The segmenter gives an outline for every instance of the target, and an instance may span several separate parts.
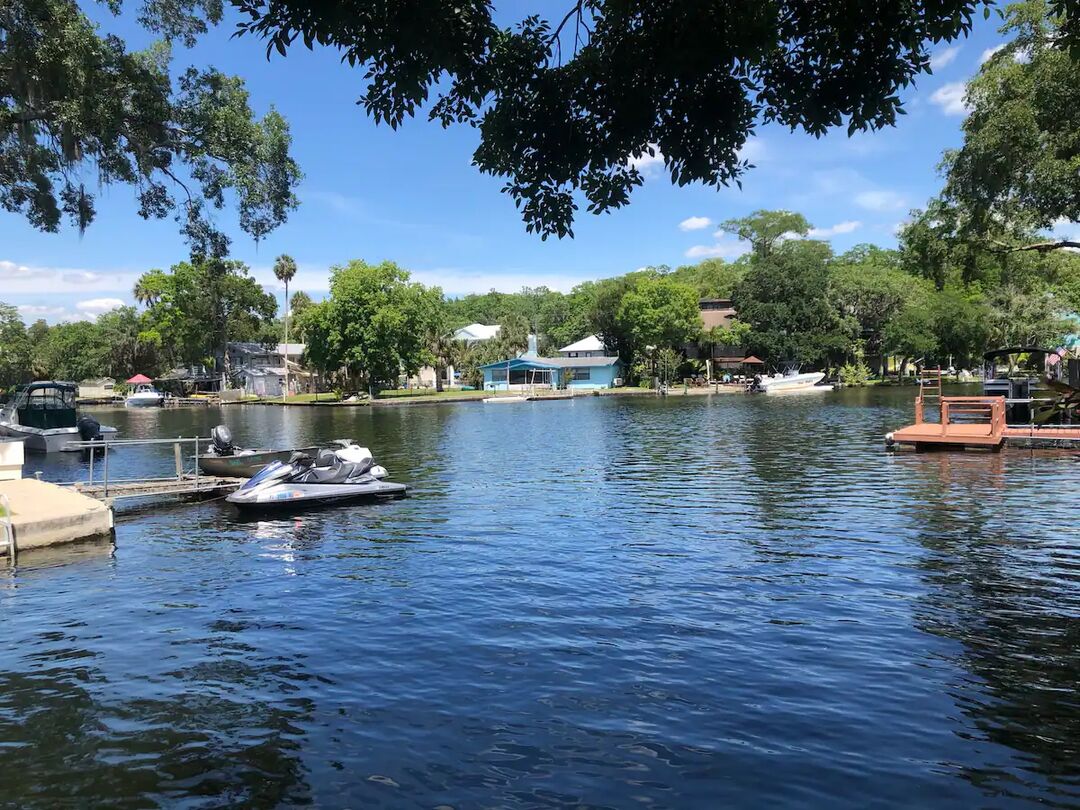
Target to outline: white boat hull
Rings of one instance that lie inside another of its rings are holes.
[[[825,376],[823,372],[810,372],[792,375],[768,377],[763,378],[760,384],[763,393],[770,394],[783,394],[800,392],[833,390],[831,385],[818,385]]]
[[[159,407],[163,405],[164,396],[159,394],[135,394],[125,399],[125,407]]]
[[[68,452],[79,452],[82,448],[69,446],[73,442],[78,442],[82,440],[77,427],[65,428],[41,429],[0,422],[0,435],[23,440],[25,451],[39,453]],[[115,427],[102,426],[100,430],[103,438],[107,438],[117,432]]]
[[[486,398],[483,401],[488,404],[504,404],[519,403],[528,401],[526,397],[522,396],[506,396],[498,397],[499,396]]]

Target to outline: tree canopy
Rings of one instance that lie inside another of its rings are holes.
[[[277,308],[276,300],[252,278],[246,265],[236,260],[207,259],[174,264],[169,271],[151,270],[141,276],[135,284],[135,297],[146,304],[148,317],[142,338],[167,346],[173,361],[186,364],[201,363],[212,365],[224,358],[227,341],[254,341],[262,338],[264,325],[273,319]]]
[[[828,299],[830,250],[829,245],[814,241],[793,241],[785,243],[766,256],[756,257],[746,276],[736,289],[734,301],[740,319],[751,327],[746,339],[749,350],[773,362],[795,361],[808,364],[822,361],[831,351],[842,350],[851,342],[850,324],[844,324],[840,314]]]
[[[330,293],[326,300],[309,306],[300,318],[307,343],[306,359],[319,370],[332,371],[343,367],[362,376],[373,395],[383,386],[395,385],[400,373],[415,374],[422,365],[435,360],[430,353],[430,338],[441,315],[442,294],[438,287],[429,288],[409,280],[409,273],[390,261],[375,265],[358,260],[331,268]]]
[[[745,217],[726,220],[719,226],[722,230],[750,243],[754,254],[759,257],[767,257],[779,241],[786,237],[803,237],[807,235],[811,226],[802,214],[781,210],[758,210]]]
[[[74,0],[13,0],[0,6],[0,205],[44,231],[57,232],[65,219],[81,232],[94,221],[96,188],[122,184],[133,188],[142,218],[175,216],[195,255],[225,256],[230,241],[209,215],[232,198],[238,209],[240,227],[257,241],[281,224],[297,203],[295,193],[300,171],[289,154],[291,140],[287,123],[272,107],[260,120],[254,117],[243,81],[210,68],[180,70],[174,83],[168,40],[178,38],[188,44],[221,18],[222,0],[149,0],[139,5],[139,22],[165,40],[144,51],[129,51],[117,36],[102,35]],[[106,4],[114,14],[121,10],[121,0],[110,0]]]
[[[295,45],[333,47],[349,65],[362,67],[367,85],[360,101],[375,120],[395,127],[422,110],[445,127],[461,122],[478,128],[481,141],[472,158],[481,171],[506,179],[503,189],[521,210],[527,229],[542,235],[570,236],[579,193],[592,214],[623,207],[643,178],[634,161],[646,155],[661,157],[673,182],[681,185],[696,181],[716,186],[737,182],[750,165],[740,152],[759,122],[774,122],[815,135],[845,124],[849,132],[891,126],[902,111],[899,91],[930,70],[929,47],[965,34],[985,0],[914,0],[904,3],[878,3],[870,14],[861,0],[690,3],[608,0],[577,0],[554,22],[532,12],[513,27],[500,27],[487,0],[407,0],[390,4],[347,0],[317,4],[293,0],[233,0],[246,17],[240,31],[266,39],[268,54],[287,55]]]
[[[968,84],[966,100],[970,110],[963,124],[964,141],[960,148],[945,155],[946,180],[942,201],[954,211],[956,229],[964,236],[999,248],[1052,249],[1065,246],[1080,247],[1080,242],[1036,238],[1033,232],[1054,226],[1058,221],[1080,221],[1080,58],[1076,8],[1066,17],[1066,3],[1026,0],[1007,7],[1002,32],[1011,39],[983,65],[977,77]]]

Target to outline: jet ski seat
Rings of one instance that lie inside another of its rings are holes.
[[[366,459],[361,462],[342,462],[334,457],[332,465],[322,465],[323,455],[320,451],[320,456],[316,463],[298,476],[291,480],[296,483],[323,484],[344,483],[349,480],[358,478],[368,473],[374,465],[373,459]],[[331,450],[329,455],[333,456],[333,452]]]

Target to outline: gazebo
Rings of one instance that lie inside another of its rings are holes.
[[[140,373],[128,379],[125,383],[135,385],[142,384],[149,384],[153,381],[150,378]]]

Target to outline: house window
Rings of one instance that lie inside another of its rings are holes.
[[[591,380],[591,370],[588,368],[573,368],[573,381],[587,381]]]
[[[507,369],[505,368],[498,368],[492,369],[492,382],[506,382],[507,376]]]

